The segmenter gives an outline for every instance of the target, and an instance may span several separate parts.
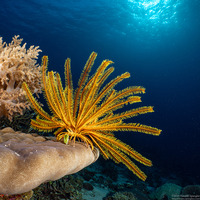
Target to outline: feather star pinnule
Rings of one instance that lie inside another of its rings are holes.
[[[130,118],[142,114],[153,112],[153,106],[147,106],[131,109],[125,112],[113,112],[126,105],[141,102],[141,98],[134,94],[145,93],[145,89],[140,86],[136,86],[128,87],[120,91],[114,89],[115,86],[124,79],[129,78],[130,74],[127,72],[115,78],[106,84],[104,84],[110,74],[114,71],[113,67],[107,67],[113,63],[111,60],[104,60],[93,75],[89,78],[89,73],[93,65],[97,55],[95,52],[92,52],[83,70],[76,90],[73,89],[70,59],[68,58],[65,63],[65,87],[63,87],[59,73],[54,73],[53,71],[47,72],[48,60],[48,56],[43,56],[42,63],[42,77],[44,93],[48,106],[52,114],[52,116],[46,113],[34,97],[26,83],[23,83],[23,88],[26,92],[27,97],[37,115],[36,119],[32,119],[31,123],[31,127],[40,131],[52,131],[57,129],[54,133],[58,141],[61,141],[65,143],[72,142],[76,140],[84,142],[93,149],[95,145],[98,148],[105,159],[111,158],[117,163],[123,162],[132,172],[142,180],[145,181],[147,176],[136,166],[130,158],[134,159],[139,162],[147,166],[152,166],[152,162],[148,159],[144,157],[127,144],[116,138],[113,132],[116,131],[125,131],[142,132],[144,133],[158,136],[161,132],[159,129],[136,123],[125,123],[124,119]]]

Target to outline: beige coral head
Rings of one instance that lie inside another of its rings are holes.
[[[14,36],[9,44],[3,41],[2,37],[0,37],[0,117],[5,117],[12,121],[13,116],[17,114],[22,114],[25,109],[29,108],[29,105],[26,100],[23,90],[21,88],[22,83],[25,82],[28,84],[32,92],[37,94],[41,92],[41,69],[37,62],[38,56],[41,51],[38,46],[32,46],[28,49],[26,49],[26,43],[21,44],[23,39],[20,39],[19,36]]]
[[[50,140],[46,140],[45,138],[40,136],[36,136],[32,134],[28,134],[17,132],[10,128],[6,128],[0,131],[0,194],[6,194],[10,195],[23,193],[29,191],[43,183],[43,182],[55,180],[59,179],[64,176],[75,173],[79,171],[85,167],[96,161],[99,155],[99,151],[95,148],[93,151],[82,143],[77,143],[70,145],[64,144]]]

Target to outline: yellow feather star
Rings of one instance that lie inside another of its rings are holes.
[[[162,132],[159,129],[136,123],[126,123],[122,120],[149,112],[153,112],[153,106],[146,107],[146,106],[120,113],[113,113],[117,110],[130,103],[141,102],[141,98],[135,94],[146,92],[144,88],[139,86],[129,87],[117,92],[114,88],[122,80],[130,77],[129,73],[125,73],[115,78],[105,85],[104,83],[110,74],[114,71],[114,67],[107,67],[114,62],[108,60],[104,60],[93,75],[89,79],[89,73],[93,65],[97,55],[95,52],[92,52],[85,66],[80,78],[77,90],[73,89],[70,65],[70,59],[68,58],[65,63],[65,88],[63,88],[59,73],[47,72],[48,56],[43,56],[42,63],[43,68],[42,72],[44,92],[45,97],[53,116],[51,116],[43,110],[32,94],[26,83],[23,83],[23,89],[26,91],[27,97],[31,103],[34,110],[38,114],[36,118],[31,121],[32,128],[42,131],[50,131],[57,129],[54,133],[58,141],[67,142],[76,141],[74,140],[82,141],[88,145],[93,149],[95,145],[100,151],[105,159],[111,158],[117,163],[121,162],[127,166],[131,171],[145,182],[146,176],[132,161],[129,157],[130,157],[147,166],[152,166],[152,162],[137,152],[132,148],[115,137],[112,132],[117,131],[128,131],[141,132],[158,136]]]

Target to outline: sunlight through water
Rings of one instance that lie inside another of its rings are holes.
[[[142,34],[144,39],[144,34],[147,34],[147,37],[157,40],[161,39],[163,34],[167,34],[172,32],[171,30],[178,28],[179,18],[178,14],[178,10],[180,3],[181,5],[180,0],[128,0],[129,12],[130,16],[132,19],[128,25],[130,29],[134,29],[136,34],[140,35]]]
[[[151,22],[163,24],[173,23],[177,23],[177,19],[176,15],[177,13],[176,9],[179,4],[179,0],[128,0],[130,4],[130,7],[132,7],[132,14],[136,20],[146,20],[146,22],[151,20]]]

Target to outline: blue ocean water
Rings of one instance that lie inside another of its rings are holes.
[[[199,0],[97,0],[28,0],[2,0],[0,7],[0,36],[8,43],[14,35],[20,35],[28,45],[40,46],[43,51],[40,55],[39,62],[43,55],[49,55],[49,69],[63,73],[63,66],[66,58],[70,57],[72,61],[72,71],[74,82],[77,82],[80,74],[87,59],[92,51],[98,52],[98,57],[95,66],[97,67],[103,59],[110,59],[114,61],[115,70],[114,75],[116,76],[127,71],[131,73],[131,78],[122,82],[117,88],[121,89],[130,85],[143,85],[146,89],[146,94],[142,95],[142,102],[137,106],[154,105],[155,113],[138,116],[133,121],[156,127],[163,130],[160,136],[156,137],[139,133],[117,133],[116,136],[153,161],[154,166],[168,173],[173,173],[184,178],[190,177],[200,184],[200,175],[199,171],[200,163],[200,94],[199,90],[200,82],[200,4]]]

